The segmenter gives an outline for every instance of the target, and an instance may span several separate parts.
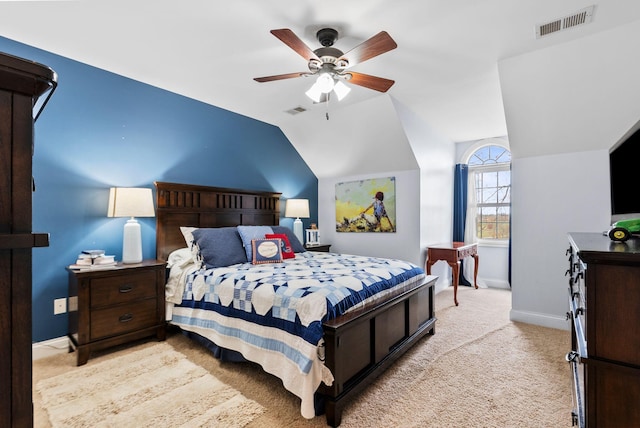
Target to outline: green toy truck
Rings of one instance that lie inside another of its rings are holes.
[[[634,234],[640,234],[640,217],[635,219],[631,219],[623,220],[614,223],[608,233],[611,240],[618,242],[622,242],[626,241]]]

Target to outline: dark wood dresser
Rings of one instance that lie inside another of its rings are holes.
[[[635,237],[623,243],[611,241],[608,237],[597,233],[569,233],[570,248],[566,251],[569,258],[569,310],[567,317],[572,325],[572,349],[566,357],[570,364],[574,382],[574,423],[581,427],[640,427],[640,238]]]
[[[32,158],[34,147],[34,122],[45,103],[38,103],[39,99],[47,101],[56,85],[56,73],[48,67],[26,60],[0,53],[0,350],[0,377],[2,385],[0,389],[0,427],[29,427],[33,426],[32,378],[32,248],[48,246],[49,238],[47,233],[32,233]]]

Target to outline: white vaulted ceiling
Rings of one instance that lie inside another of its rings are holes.
[[[281,127],[314,169],[305,148],[304,135],[320,136],[330,150],[343,142],[346,127],[368,126],[367,117],[357,117],[360,110],[368,112],[377,104],[387,110],[390,96],[419,117],[439,134],[453,142],[507,135],[498,68],[499,60],[561,44],[613,28],[640,19],[640,2],[633,0],[601,0],[595,4],[593,22],[536,39],[536,26],[574,13],[593,4],[579,0],[322,0],[244,0],[232,2],[213,0],[168,1],[80,0],[76,1],[0,1],[0,35],[100,68]],[[270,29],[289,28],[313,49],[320,47],[314,32],[323,27],[334,27],[340,34],[335,46],[345,52],[382,30],[387,31],[399,45],[396,49],[357,65],[353,70],[394,80],[396,84],[385,94],[356,86],[340,104],[333,99],[329,105],[329,117],[344,116],[334,124],[325,120],[327,105],[315,105],[303,94],[313,82],[307,77],[258,84],[252,78],[307,70],[306,61],[270,33]],[[286,112],[298,106],[308,111],[294,115]],[[397,119],[386,128],[397,126]]]

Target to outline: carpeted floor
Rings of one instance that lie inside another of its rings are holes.
[[[570,427],[572,406],[569,368],[563,357],[570,348],[569,332],[508,321],[512,295],[507,290],[462,288],[458,291],[459,307],[453,305],[453,289],[449,288],[436,295],[436,334],[422,340],[346,407],[343,414],[342,427],[516,427]],[[166,343],[223,383],[264,407],[264,411],[246,424],[248,428],[326,427],[324,416],[305,421],[299,414],[299,399],[286,391],[278,380],[251,363],[221,363],[196,344],[179,334],[170,334]],[[77,371],[74,354],[63,354],[34,362],[34,415],[36,427],[50,427],[49,416],[42,406],[42,398],[35,388],[39,381],[58,375]],[[112,351],[107,351],[90,359],[88,365],[157,345],[154,340]]]

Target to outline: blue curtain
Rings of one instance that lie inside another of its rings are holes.
[[[512,266],[512,211],[511,209],[512,205],[510,201],[510,205],[509,228],[509,233],[508,256],[508,280],[509,286],[511,289]],[[512,167],[510,163],[510,175],[512,175]]]
[[[454,176],[454,202],[453,225],[453,241],[458,242],[464,241],[465,223],[466,219],[467,199],[468,167],[466,164],[456,164]]]
[[[464,164],[456,164],[454,175],[454,201],[453,224],[453,242],[463,242],[464,240],[467,207],[468,177],[468,165]],[[472,284],[464,277],[463,270],[463,262],[461,260],[459,284],[469,286]]]

